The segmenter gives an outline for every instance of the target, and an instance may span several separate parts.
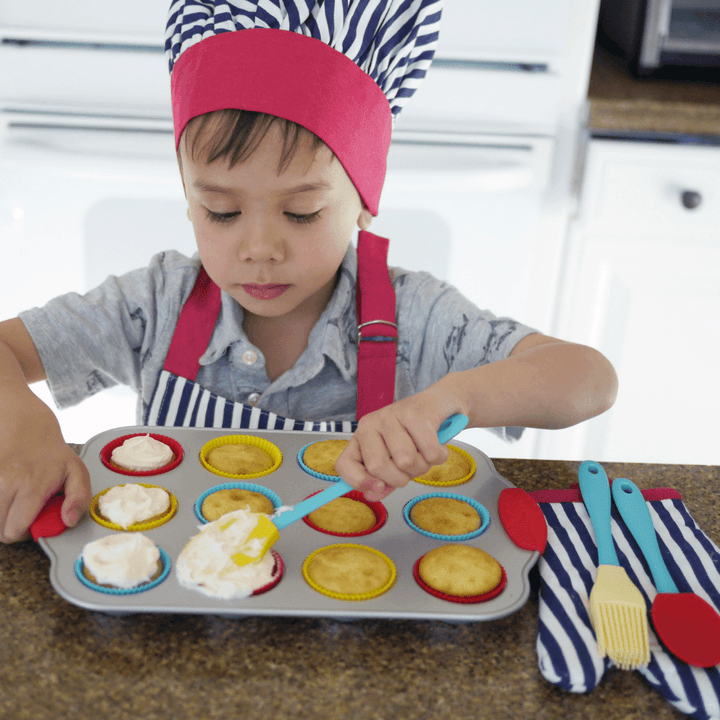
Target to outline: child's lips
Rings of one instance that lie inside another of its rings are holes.
[[[285,291],[289,289],[291,285],[285,284],[243,284],[242,286],[244,291],[253,298],[265,300],[274,299],[282,295]]]

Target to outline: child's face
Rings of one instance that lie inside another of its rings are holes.
[[[202,263],[212,280],[240,303],[247,313],[265,317],[319,318],[335,287],[337,274],[356,224],[366,230],[372,216],[362,205],[359,195],[342,166],[325,146],[313,153],[308,142],[302,141],[286,171],[278,172],[282,142],[280,130],[272,126],[263,141],[248,158],[232,167],[222,158],[208,165],[203,158],[192,159],[180,143],[183,182]]]

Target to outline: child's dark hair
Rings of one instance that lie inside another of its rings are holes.
[[[247,159],[258,147],[274,124],[280,128],[283,140],[283,145],[278,172],[284,171],[292,160],[301,142],[309,140],[313,154],[325,144],[318,136],[297,123],[260,112],[231,109],[225,109],[204,114],[189,121],[183,134],[186,152],[194,159],[199,155],[204,156],[206,162],[210,163],[220,158],[226,159],[231,167]],[[206,129],[210,130],[208,136],[202,131]]]

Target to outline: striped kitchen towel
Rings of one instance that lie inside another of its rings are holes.
[[[539,563],[540,580],[539,621],[537,648],[540,672],[548,681],[572,692],[589,692],[597,686],[607,668],[614,665],[609,659],[599,657],[594,633],[589,616],[589,596],[596,576],[598,560],[594,532],[578,488],[574,487],[568,490],[547,490],[530,493],[539,504],[548,523],[548,545]],[[720,549],[697,525],[686,508],[679,493],[671,489],[643,490],[643,495],[648,502],[661,551],[673,579],[681,592],[696,592],[720,612]],[[706,669],[688,666],[664,650],[651,625],[649,634],[651,657],[648,667],[640,671],[649,683],[680,711],[700,720],[720,720],[720,665]],[[643,594],[649,610],[656,593],[649,569],[636,543],[612,504],[612,533],[620,563]]]

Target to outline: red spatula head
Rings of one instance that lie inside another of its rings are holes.
[[[520,548],[543,553],[547,542],[547,524],[544,516],[537,502],[524,490],[520,488],[506,488],[500,494],[498,502],[498,511],[501,522],[510,539]]]
[[[702,598],[692,593],[664,593],[658,594],[653,603],[651,613],[653,624],[660,638],[671,653],[681,660],[691,665],[706,668],[720,664],[720,617],[713,607]]]

